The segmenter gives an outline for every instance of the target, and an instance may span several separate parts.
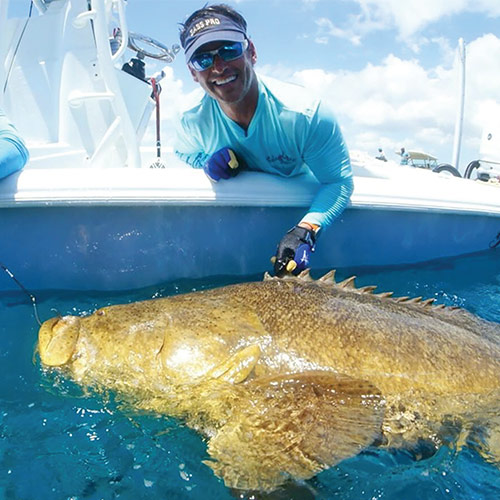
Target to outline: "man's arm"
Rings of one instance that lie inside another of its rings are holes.
[[[304,161],[321,184],[321,187],[315,197],[308,212],[302,220],[323,227],[327,226],[341,214],[347,206],[353,191],[352,170],[348,150],[338,123],[332,113],[320,104],[311,121],[304,147],[303,154]]]
[[[22,139],[21,139],[13,125],[9,121],[1,109],[0,110],[0,178],[3,178],[23,168],[29,157],[28,151]]]
[[[207,154],[202,146],[196,138],[199,136],[200,129],[191,130],[188,121],[183,118],[177,130],[175,151],[177,156],[182,160],[195,168],[203,168],[205,173],[211,181],[216,182],[222,179],[228,179],[237,175],[245,166],[245,162],[238,158],[234,150],[229,147],[225,146]]]
[[[175,154],[183,161],[195,168],[202,168],[205,164],[210,156],[203,151],[201,146],[196,139],[196,131],[191,131],[184,117],[183,116],[176,130]]]
[[[348,204],[353,190],[352,171],[348,151],[338,124],[332,114],[322,109],[320,105],[311,119],[301,132],[304,143],[302,147],[304,161],[318,180],[322,185],[315,197],[309,210],[299,223],[286,234],[279,243],[276,255],[273,259],[275,273],[280,277],[287,272],[297,273],[308,267],[311,254],[315,248],[317,236],[322,228],[328,225],[341,214]]]

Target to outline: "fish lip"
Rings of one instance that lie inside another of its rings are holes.
[[[47,330],[52,331],[53,329],[63,318],[62,316],[57,316],[52,318],[51,318],[43,322],[40,328],[40,331],[45,331]]]
[[[61,366],[67,364],[73,356],[76,344],[80,334],[80,317],[70,315],[65,317],[58,316],[45,321],[40,328],[38,336],[38,341],[36,349],[38,351],[42,365],[49,366]],[[62,322],[64,323],[59,332],[57,327]]]
[[[35,352],[39,354],[41,358],[45,357],[43,354],[45,350],[50,342],[50,338],[54,328],[61,320],[63,316],[57,316],[44,321],[40,327],[38,335],[38,340],[36,346]],[[42,363],[44,362],[42,359]]]

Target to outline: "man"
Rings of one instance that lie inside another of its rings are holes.
[[[14,127],[8,120],[1,107],[0,110],[0,179],[5,177],[23,168],[27,161],[29,156],[28,152],[22,140]]]
[[[322,185],[308,212],[280,241],[273,261],[276,274],[280,276],[288,272],[296,273],[308,267],[310,255],[314,250],[319,231],[340,215],[347,205],[353,189],[352,176],[349,155],[336,119],[317,101],[313,101],[305,91],[280,82],[264,80],[256,75],[254,68],[257,58],[255,46],[246,34],[246,22],[240,14],[225,4],[217,4],[200,9],[192,14],[182,26],[180,38],[190,72],[206,93],[199,104],[184,114],[176,148],[177,155],[193,167],[203,168],[208,177],[215,182],[233,177],[245,167],[287,177],[298,175],[308,168]]]
[[[405,151],[405,149],[403,146],[400,151],[401,160],[400,161],[400,165],[408,165],[409,163],[409,153]]]
[[[387,162],[387,159],[385,154],[382,148],[378,148],[378,154],[375,158],[382,161]]]

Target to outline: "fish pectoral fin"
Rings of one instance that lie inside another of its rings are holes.
[[[206,462],[228,487],[244,490],[259,490],[270,491],[291,478],[298,480],[308,479],[321,471],[346,458],[354,455],[374,441],[380,434],[384,410],[384,402],[378,390],[370,383],[323,371],[315,371],[252,380],[238,387],[241,392],[233,402],[231,413],[225,423],[208,443],[208,451],[212,459]]]
[[[219,379],[231,383],[240,383],[247,379],[257,363],[261,353],[259,345],[250,345],[238,351],[223,362],[208,372],[206,376],[210,378]]]

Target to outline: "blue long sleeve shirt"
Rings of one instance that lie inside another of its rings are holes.
[[[176,154],[194,168],[201,168],[213,153],[224,147],[229,147],[235,151],[236,155],[244,160],[249,169],[266,172],[286,177],[296,176],[309,169],[321,184],[309,210],[302,220],[323,226],[330,224],[346,208],[353,190],[352,173],[348,151],[340,129],[334,116],[320,101],[311,99],[306,90],[301,87],[266,78],[259,77],[259,95],[256,110],[247,131],[224,114],[216,100],[205,94],[200,103],[183,114],[177,137]]]
[[[28,151],[22,139],[21,139],[14,126],[10,123],[2,109],[0,107],[0,179],[5,177],[23,168],[29,157]]]

